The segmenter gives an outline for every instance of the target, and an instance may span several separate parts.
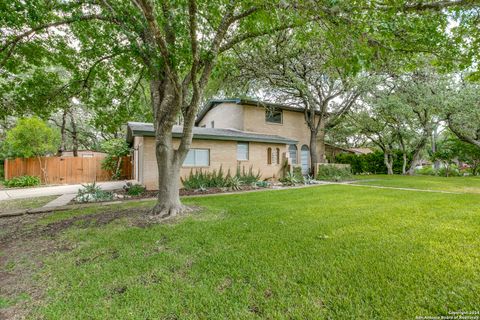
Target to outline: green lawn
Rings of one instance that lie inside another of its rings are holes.
[[[445,191],[467,193],[480,193],[480,177],[446,177],[424,176],[380,175],[359,176],[354,177],[359,180],[358,183],[366,185],[372,185],[392,187],[412,188],[419,189],[440,190]]]
[[[29,209],[41,207],[58,197],[59,196],[44,196],[40,197],[25,199],[17,199],[0,201],[0,213],[5,212],[23,209]]]
[[[58,319],[250,319],[255,318],[278,319],[412,319],[418,316],[447,315],[449,311],[477,311],[480,293],[480,208],[478,195],[427,193],[335,185],[327,185],[312,188],[184,199],[187,204],[203,207],[201,211],[167,224],[143,226],[133,226],[126,217],[101,226],[74,225],[61,234],[57,241],[70,244],[71,251],[58,252],[46,259],[34,283],[47,288],[45,296],[35,304],[33,318]],[[58,223],[79,214],[92,215],[107,207],[53,214],[34,222],[39,225]],[[140,209],[130,206],[129,210],[140,210],[151,203],[142,203]]]

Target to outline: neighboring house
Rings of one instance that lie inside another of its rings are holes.
[[[229,168],[233,175],[238,167],[252,168],[260,171],[263,179],[271,178],[276,179],[281,176],[283,165],[286,161],[293,166],[301,166],[304,173],[308,173],[310,166],[310,132],[305,122],[303,109],[284,105],[237,99],[215,100],[208,102],[198,116],[195,124],[192,145],[181,172],[182,177],[188,175],[191,170],[218,170],[221,165],[225,173]],[[151,190],[157,186],[157,167],[154,143],[154,130],[152,124],[129,122],[127,140],[134,146],[134,178]],[[326,155],[335,155],[341,152],[352,152],[347,149],[326,145]],[[180,126],[175,126],[173,130],[174,143],[178,144],[183,130]]]
[[[363,147],[359,147],[361,148],[349,148],[348,150],[353,153],[358,155],[367,154],[374,153],[372,152],[374,151],[369,148]]]
[[[105,157],[107,154],[103,152],[88,150],[79,150],[77,151],[78,157],[90,158],[97,157]],[[64,157],[73,157],[73,151],[63,151],[61,156]]]

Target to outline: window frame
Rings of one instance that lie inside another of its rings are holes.
[[[182,167],[189,168],[195,168],[210,167],[211,160],[210,157],[210,149],[206,148],[190,148],[184,161],[182,164]],[[200,150],[201,151],[207,151],[208,157],[208,164],[197,164],[196,157],[196,152]],[[194,159],[193,164],[185,164],[186,159],[187,161],[188,153],[193,152],[194,152]]]
[[[249,142],[241,141],[237,141],[237,147],[236,151],[237,155],[236,154],[237,161],[249,161]],[[239,145],[246,145],[246,159],[240,159],[239,156]]]
[[[283,110],[278,108],[270,109],[266,108],[265,111],[265,122],[269,124],[283,125]],[[280,113],[280,122],[269,121],[269,115],[273,115],[275,113]]]

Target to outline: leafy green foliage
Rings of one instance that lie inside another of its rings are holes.
[[[384,156],[383,152],[379,151],[374,151],[373,153],[365,154],[358,154],[342,153],[335,156],[334,163],[349,164],[353,174],[371,174],[386,173],[387,169],[384,160]],[[402,151],[396,150],[393,155],[393,172],[400,174],[402,173],[402,164],[403,166]],[[408,158],[411,159],[411,155],[409,153]]]
[[[60,139],[58,131],[51,128],[43,121],[35,116],[30,118],[24,118],[20,119],[15,127],[7,133],[3,146],[5,153],[10,157],[22,157],[24,158],[44,156],[56,152],[59,144],[59,139]]]
[[[122,161],[122,157],[126,156],[130,153],[130,149],[125,139],[114,139],[108,140],[102,143],[101,148],[107,155],[102,162],[102,168],[111,172],[112,172],[112,180],[118,180],[122,176],[121,167]]]
[[[296,174],[291,172],[287,172],[287,174],[279,180],[283,185],[288,186],[294,186],[297,184],[301,183],[303,180],[303,178],[299,178]]]
[[[215,188],[228,188],[234,190],[239,190],[242,185],[255,185],[260,180],[261,174],[259,170],[256,174],[253,171],[253,167],[251,167],[247,170],[238,168],[236,174],[232,176],[229,169],[226,175],[221,166],[219,170],[206,171],[200,170],[190,171],[189,176],[181,179],[184,188],[188,190]]]
[[[321,180],[338,181],[351,180],[353,177],[350,166],[337,166],[334,164],[323,164],[318,166],[316,179]]]
[[[128,195],[133,196],[137,196],[142,195],[145,191],[146,190],[144,186],[140,184],[134,184],[130,182],[127,182],[123,188]]]
[[[260,170],[256,170],[258,171],[256,172],[253,171],[253,166],[250,166],[247,171],[243,165],[242,168],[238,167],[237,168],[236,177],[238,177],[243,184],[250,185],[254,184],[261,179],[261,174]]]
[[[25,175],[26,176],[15,177],[11,179],[4,180],[3,183],[5,187],[10,188],[27,187],[40,185],[41,181],[39,177],[35,176],[31,176]]]
[[[75,196],[75,201],[80,203],[91,202],[108,201],[113,199],[113,194],[110,192],[102,190],[101,187],[95,183],[82,185],[82,188],[78,192],[76,198]]]

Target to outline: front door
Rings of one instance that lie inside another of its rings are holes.
[[[302,173],[303,175],[307,175],[309,173],[310,169],[309,161],[310,157],[309,149],[307,145],[303,145],[301,148],[301,163]]]

